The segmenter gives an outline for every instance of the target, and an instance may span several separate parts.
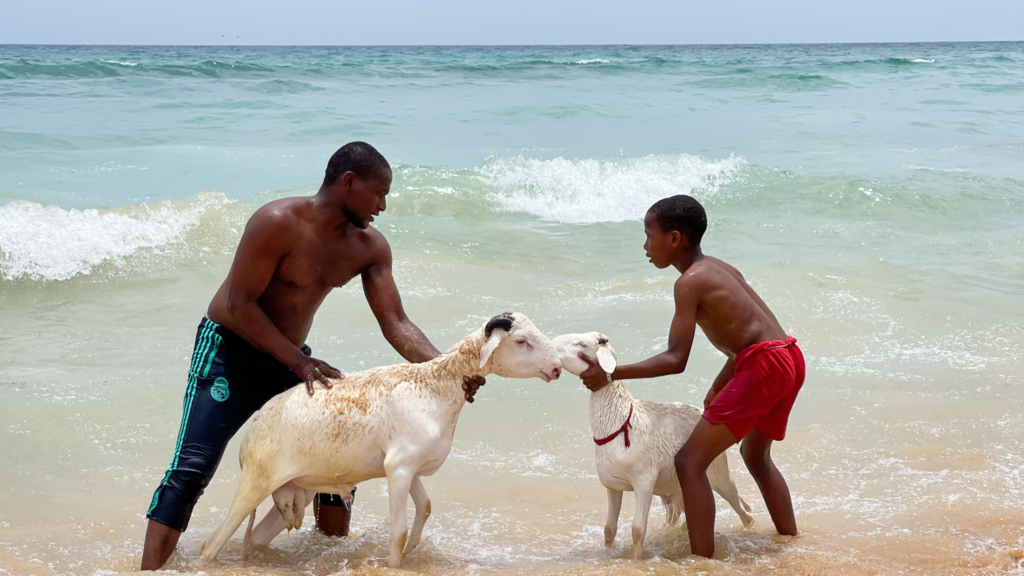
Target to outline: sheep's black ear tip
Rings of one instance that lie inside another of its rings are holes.
[[[598,345],[603,345],[607,344],[609,340],[607,338],[603,337],[602,337],[597,340]]]

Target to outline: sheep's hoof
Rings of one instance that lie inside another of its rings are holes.
[[[616,534],[616,530],[610,527],[606,526],[604,530],[604,547],[613,547],[615,542]]]

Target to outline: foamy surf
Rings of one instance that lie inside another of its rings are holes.
[[[123,265],[127,257],[144,250],[160,250],[181,242],[186,234],[198,226],[203,215],[209,210],[219,210],[233,201],[220,193],[205,193],[181,202],[164,201],[153,204],[123,207],[115,210],[67,209],[25,201],[16,201],[0,206],[0,274],[7,280],[21,279],[59,281],[90,274],[101,264]]]
[[[731,181],[738,170],[747,163],[735,155],[717,161],[686,154],[674,155],[654,155],[616,160],[571,160],[562,158],[543,160],[521,157],[489,159],[480,169],[481,178],[491,192],[487,197],[506,211],[527,213],[545,220],[576,224],[641,220],[649,207],[658,199],[678,194],[690,194],[704,201],[715,195],[721,187]]]
[[[399,225],[440,240],[478,243],[481,238],[461,237],[465,229],[449,230],[432,218],[497,223],[487,228],[497,233],[512,214],[519,221],[583,226],[599,223],[641,222],[647,209],[659,199],[676,194],[691,194],[709,206],[712,225],[739,224],[739,234],[764,223],[762,212],[786,203],[788,215],[775,221],[798,237],[821,225],[821,218],[835,218],[847,232],[829,238],[835,249],[885,256],[882,262],[900,262],[912,256],[919,262],[935,257],[935,253],[914,248],[941,223],[945,230],[942,242],[951,242],[953,234],[965,234],[958,244],[961,249],[978,244],[977,223],[984,221],[1007,257],[1019,252],[1017,218],[1024,213],[1024,181],[918,169],[910,178],[870,180],[843,175],[803,176],[750,164],[737,155],[717,159],[685,154],[604,159],[492,157],[475,167],[397,165],[387,211],[376,223],[386,231]],[[19,200],[0,206],[0,277],[10,280],[61,281],[80,276],[124,273],[142,255],[179,261],[202,256],[207,251],[233,253],[242,226],[255,206],[286,196],[307,196],[316,192],[314,184],[261,194],[246,204],[218,192],[204,192],[180,202],[161,202],[104,210],[76,210]],[[967,178],[980,193],[965,193],[956,187]],[[587,245],[579,230],[565,240],[571,244]],[[902,238],[895,246],[882,242],[880,234]],[[429,293],[447,292],[451,287],[438,284]],[[992,270],[1006,276],[1005,267]],[[410,297],[424,286],[410,289]],[[633,298],[628,292],[615,297]],[[758,251],[763,243],[748,249]]]
[[[737,156],[716,160],[684,154],[608,160],[559,158],[547,160],[522,157],[489,158],[481,166],[466,168],[419,166],[397,166],[390,215],[461,215],[477,211],[494,218],[505,212],[517,212],[543,220],[572,224],[639,220],[654,201],[673,194],[692,194],[705,201],[715,195],[721,187],[731,182],[746,162]],[[180,256],[204,249],[232,249],[242,219],[251,209],[219,192],[205,192],[180,202],[163,201],[108,210],[64,208],[20,200],[0,205],[0,275],[9,280],[61,281],[94,273],[100,267],[121,271],[133,255],[177,251]],[[188,245],[186,236],[199,228],[202,218],[223,212],[229,204],[238,212],[232,233],[214,246]],[[304,187],[260,196],[260,203],[285,195],[310,195],[316,187]]]

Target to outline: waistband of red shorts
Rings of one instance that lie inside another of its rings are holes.
[[[776,340],[760,342],[749,346],[741,350],[736,356],[734,363],[735,366],[738,366],[754,355],[763,351],[788,347],[796,344],[797,340],[793,337],[788,337],[784,340]]]

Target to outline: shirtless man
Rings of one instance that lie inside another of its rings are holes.
[[[187,525],[194,506],[216,470],[228,442],[248,418],[273,396],[303,382],[311,396],[316,380],[330,388],[329,378],[345,377],[327,363],[312,357],[309,347],[304,345],[316,312],[330,291],[361,275],[365,296],[387,341],[409,362],[424,362],[441,354],[406,316],[392,274],[392,255],[386,238],[368,224],[384,210],[393,175],[385,158],[369,144],[355,141],[339,149],[329,160],[322,185],[315,196],[274,200],[256,211],[246,226],[229,273],[210,304],[198,330],[184,402],[183,417],[172,462],[150,503],[141,570],[157,570],[166,563]],[[347,535],[351,497],[320,494],[317,527],[329,535]],[[483,378],[465,379],[466,398],[470,403]]]
[[[741,453],[745,463],[759,487],[778,533],[795,536],[797,529],[788,486],[769,456],[772,442],[784,439],[789,414],[805,377],[804,360],[794,338],[788,336],[774,315],[734,267],[702,253],[700,242],[708,224],[703,207],[692,197],[679,195],[656,202],[645,216],[646,252],[650,260],[659,270],[673,265],[681,274],[674,284],[675,313],[670,328],[667,350],[642,362],[617,367],[612,375],[606,374],[595,361],[580,355],[591,366],[580,375],[587,387],[594,392],[614,380],[649,378],[682,373],[686,367],[697,324],[701,327],[710,342],[728,357],[705,399],[704,415],[674,460],[681,488],[692,553],[710,558],[714,552],[715,501],[705,472],[712,461],[732,445],[742,440]]]

